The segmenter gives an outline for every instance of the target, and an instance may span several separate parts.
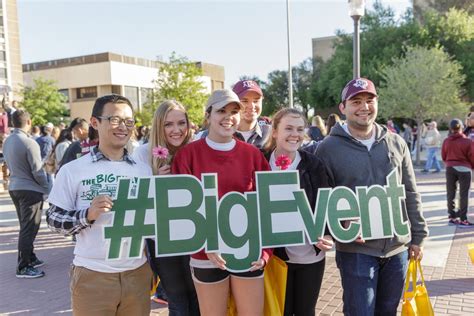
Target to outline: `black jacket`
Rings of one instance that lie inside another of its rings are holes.
[[[333,186],[333,182],[329,177],[323,161],[316,156],[301,149],[297,150],[302,158],[297,167],[299,173],[300,185],[306,194],[312,210],[314,212],[319,188],[327,188]],[[276,248],[273,253],[286,262],[289,258],[284,247]],[[266,159],[269,161],[272,151],[264,153]],[[316,254],[319,254],[320,249],[315,246]],[[326,228],[325,234],[329,235],[329,230]]]

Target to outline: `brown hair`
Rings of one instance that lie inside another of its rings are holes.
[[[283,117],[290,115],[294,117],[301,118],[303,119],[304,125],[306,128],[307,124],[307,120],[303,113],[300,111],[294,108],[282,108],[273,116],[272,121],[272,131],[276,131]],[[269,135],[264,146],[264,151],[268,153],[271,152],[275,149],[276,145],[276,141],[272,135]]]

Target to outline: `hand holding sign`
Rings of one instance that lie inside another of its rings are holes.
[[[97,195],[92,201],[91,205],[88,210],[87,217],[88,221],[90,222],[94,221],[102,214],[108,212],[112,209],[113,205],[113,202],[110,196],[106,195]]]

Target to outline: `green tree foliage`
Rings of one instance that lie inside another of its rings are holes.
[[[441,13],[444,13],[448,11],[452,8],[460,9],[472,14],[474,13],[474,3],[470,0],[427,0],[427,5],[433,9]]]
[[[396,19],[394,11],[376,2],[373,11],[369,11],[361,20],[361,32],[360,36],[361,46],[361,76],[369,78],[378,86],[381,79],[380,70],[386,65],[392,63],[392,58],[403,54],[403,45],[412,45],[419,44],[422,40],[420,27],[414,20],[410,11],[400,20]],[[312,89],[312,95],[316,108],[327,108],[340,103],[340,93],[345,84],[352,79],[353,59],[353,43],[352,34],[345,34],[338,31],[338,39],[335,44],[335,52],[331,59],[321,65],[320,76],[314,83]]]
[[[369,78],[378,86],[382,83],[382,68],[392,65],[394,57],[403,57],[405,53],[402,47],[409,46],[420,46],[430,48],[441,47],[461,64],[466,80],[462,88],[468,99],[474,100],[474,59],[472,55],[474,48],[474,17],[466,11],[451,9],[444,13],[433,11],[426,12],[422,24],[414,18],[412,13],[409,9],[399,21],[392,10],[376,2],[373,9],[366,14],[361,20],[361,76]],[[340,102],[340,93],[346,82],[352,78],[352,34],[346,34],[339,32],[339,37],[335,44],[335,52],[331,59],[324,63],[320,64],[320,74],[313,83],[311,90],[312,99],[316,109],[334,106]]]
[[[36,78],[34,82],[33,86],[24,86],[21,92],[22,99],[21,106],[31,114],[33,125],[44,125],[49,122],[51,122],[55,125],[62,121],[63,118],[69,115],[67,108],[65,107],[66,97],[58,91],[55,81],[42,79],[43,78]]]
[[[381,72],[383,83],[379,90],[379,109],[381,116],[388,118],[394,116],[410,117],[415,119],[419,127],[425,119],[447,117],[454,113],[462,112],[465,107],[460,98],[461,85],[464,81],[464,76],[461,72],[461,65],[456,61],[452,60],[448,54],[440,47],[431,48],[419,47],[407,47],[404,57],[394,58],[392,65],[384,68]],[[416,161],[419,163],[420,142],[418,146]]]
[[[266,116],[270,116],[281,108],[287,106],[288,106],[288,75],[287,71],[280,70],[276,70],[269,73],[267,78],[267,82],[264,86],[264,91],[263,89],[264,96],[262,114]]]
[[[185,106],[190,120],[198,124],[202,122],[204,115],[204,109],[208,96],[204,85],[200,78],[203,74],[201,69],[193,62],[189,61],[186,57],[178,56],[174,52],[170,57],[168,63],[164,63],[158,70],[158,79],[154,81],[155,87],[155,91],[151,97],[149,103],[145,105],[143,111],[136,116],[142,125],[150,125],[155,110],[163,101],[171,99],[177,100]]]
[[[429,12],[425,15],[424,30],[425,41],[429,43],[428,47],[434,47],[440,45],[463,66],[463,72],[466,76],[466,81],[463,88],[467,96],[470,100],[474,100],[474,60],[473,56],[474,48],[474,16],[463,10],[450,9],[446,14],[440,14],[433,11]]]

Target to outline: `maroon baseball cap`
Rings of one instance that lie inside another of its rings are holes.
[[[375,95],[373,96],[377,96],[377,94],[374,83],[373,85],[373,82],[365,78],[359,78],[351,80],[347,83],[342,92],[341,95],[342,102],[343,102],[352,98],[358,94],[366,92]]]
[[[234,85],[233,90],[237,95],[238,95],[239,99],[243,98],[247,92],[252,91],[257,92],[260,96],[264,96],[263,95],[262,91],[257,82],[256,82],[252,80],[240,80]]]

